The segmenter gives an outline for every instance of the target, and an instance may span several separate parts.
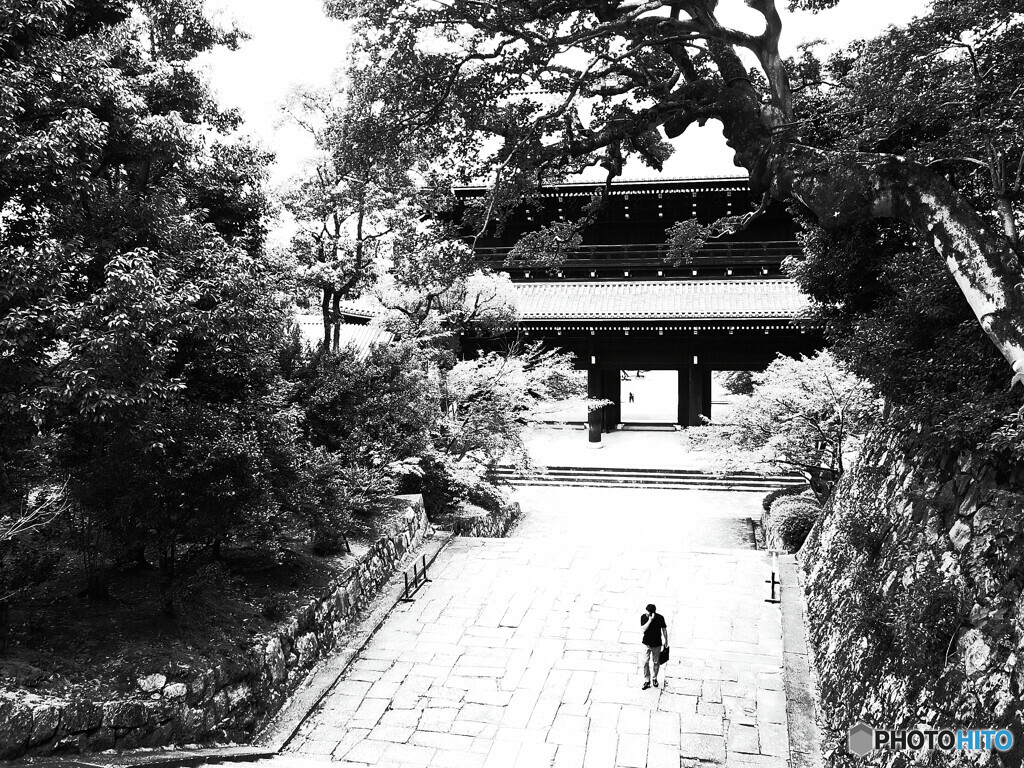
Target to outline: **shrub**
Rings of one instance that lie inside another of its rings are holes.
[[[508,503],[508,499],[496,483],[492,475],[473,462],[458,462],[451,456],[431,450],[423,456],[419,463],[420,473],[401,477],[401,493],[422,493],[426,510],[431,520],[456,513],[468,503],[491,512],[498,512]]]
[[[730,371],[724,373],[721,379],[722,387],[729,393],[735,395],[749,395],[753,394],[755,386],[752,371]]]
[[[467,499],[469,503],[494,513],[498,512],[506,506],[508,500],[502,490],[492,483],[485,479],[481,479],[480,481],[470,486],[468,490]]]
[[[762,506],[765,511],[769,511],[773,503],[777,499],[788,496],[802,493],[808,490],[809,486],[803,485],[801,486],[786,486],[774,490],[768,493],[764,498],[762,502]]]
[[[770,510],[769,529],[769,540],[774,544],[773,548],[783,549],[788,552],[794,552],[800,549],[820,514],[821,507],[816,500],[805,496],[792,496],[780,499],[773,504]]]
[[[422,458],[420,464],[422,474],[403,477],[401,489],[403,493],[417,493],[422,494],[426,511],[431,520],[456,511],[464,501],[468,501],[469,489],[459,476],[449,458],[442,454],[428,451]]]

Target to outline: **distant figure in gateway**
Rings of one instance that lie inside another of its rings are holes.
[[[628,397],[628,402],[630,403],[634,403],[634,396],[632,392],[629,392]]]

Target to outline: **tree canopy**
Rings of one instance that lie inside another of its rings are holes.
[[[710,120],[720,120],[737,164],[747,169],[755,194],[800,202],[824,228],[839,230],[881,217],[905,221],[943,259],[981,326],[1014,370],[1015,380],[1024,375],[1024,300],[1017,242],[1007,235],[1005,211],[999,216],[946,179],[945,169],[895,153],[897,146],[821,141],[801,108],[813,100],[793,95],[799,63],[785,61],[778,50],[783,21],[774,0],[744,0],[760,16],[764,29],[756,34],[722,24],[717,0],[636,2],[619,0],[486,2],[419,3],[412,0],[328,0],[326,7],[335,16],[361,19],[363,45],[383,64],[377,76],[388,79],[396,94],[418,94],[391,117],[397,131],[441,129],[469,158],[468,175],[491,183],[495,192],[482,214],[498,217],[539,185],[598,163],[614,178],[631,155],[658,170],[672,151],[667,139]],[[1005,42],[1019,36],[1020,0],[980,1],[981,12],[958,11],[956,3],[938,2],[930,18],[912,25],[911,39],[940,34],[964,44],[929,48],[935,78],[941,78],[942,61],[977,58],[984,46],[969,34],[988,22]],[[1021,216],[1012,178],[1022,148],[1014,139],[1013,87],[992,106],[979,83],[1013,75],[1012,54],[993,70],[987,63],[956,81],[973,91],[960,106],[986,113],[995,127],[978,141],[1005,139],[995,153],[974,159],[995,169],[1006,167],[1008,197],[1011,219]],[[816,77],[809,58],[797,91],[815,90],[827,102],[829,85]],[[808,0],[794,5],[816,11],[835,4]],[[895,88],[909,91],[914,83],[902,81]]]

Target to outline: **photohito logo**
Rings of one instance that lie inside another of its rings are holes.
[[[909,750],[932,749],[970,751],[995,749],[1001,751],[1008,751],[1013,746],[1013,734],[1007,729],[980,729],[956,731],[947,729],[925,730],[892,730],[876,729],[861,720],[848,730],[847,747],[849,752],[857,756],[863,756],[874,750]]]

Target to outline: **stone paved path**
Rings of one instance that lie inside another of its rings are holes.
[[[399,606],[288,748],[298,755],[340,761],[337,765],[496,768],[652,768],[714,765],[783,767],[789,765],[779,607],[765,602],[769,564],[764,554],[749,550],[749,517],[758,513],[759,494],[625,489],[530,488],[519,492],[528,516],[510,540],[459,539],[443,553],[415,602]],[[663,687],[643,692],[639,661],[640,615],[647,602],[655,602],[668,620],[673,659],[662,670]]]

